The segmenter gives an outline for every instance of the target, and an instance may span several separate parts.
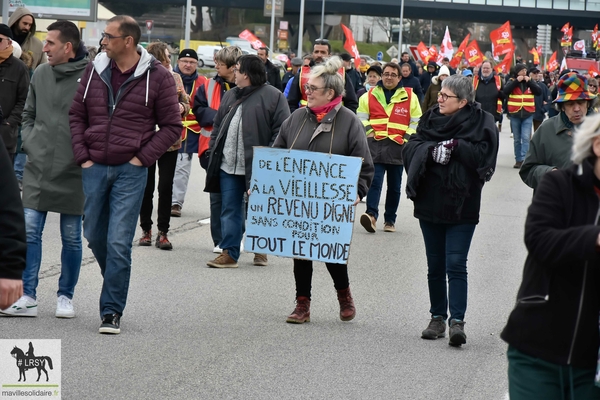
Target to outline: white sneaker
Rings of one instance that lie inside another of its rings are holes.
[[[214,253],[221,254],[222,252],[222,250],[218,245],[214,247],[213,252]]]
[[[24,295],[16,301],[13,305],[8,308],[4,310],[0,310],[0,314],[12,316],[35,317],[37,316],[38,309],[37,301],[30,297],[25,295]]]
[[[75,314],[73,305],[72,300],[63,295],[60,295],[57,300],[57,304],[55,316],[58,318],[74,318]]]

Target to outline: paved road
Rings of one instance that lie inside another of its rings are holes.
[[[122,322],[122,335],[115,336],[98,335],[98,301],[101,284],[99,269],[87,247],[74,301],[78,317],[68,321],[53,318],[60,257],[60,243],[57,215],[49,216],[45,232],[42,276],[38,290],[39,316],[33,319],[0,318],[0,338],[62,338],[62,377],[64,399],[445,399],[505,399],[507,390],[505,344],[498,337],[511,309],[520,280],[524,257],[523,224],[532,193],[521,181],[513,167],[512,141],[505,123],[496,175],[484,189],[480,223],[476,229],[469,260],[469,307],[466,318],[467,344],[460,348],[449,347],[446,340],[426,341],[419,338],[429,319],[424,247],[417,220],[412,217],[412,203],[403,196],[398,213],[397,232],[369,234],[356,222],[349,268],[358,317],[347,324],[338,319],[338,305],[332,282],[323,264],[316,263],[310,324],[298,325],[285,324],[285,317],[294,309],[294,283],[290,259],[270,257],[268,267],[252,267],[252,254],[242,254],[239,270],[208,269],[204,262],[213,258],[209,227],[196,222],[208,216],[208,196],[202,192],[204,173],[196,164],[182,217],[172,220],[173,251],[134,247],[132,277],[128,303]],[[364,203],[358,206],[358,214],[364,212]]]

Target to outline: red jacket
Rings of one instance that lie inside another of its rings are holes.
[[[100,53],[93,63],[89,64],[83,76],[69,112],[73,151],[76,163],[80,165],[88,160],[105,165],[119,165],[128,162],[135,156],[147,167],[153,164],[180,136],[182,125],[175,82],[170,72],[140,46],[137,50],[141,57],[134,73],[122,86],[113,99],[111,80],[110,60],[105,53]]]

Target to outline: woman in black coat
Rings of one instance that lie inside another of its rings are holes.
[[[457,347],[467,342],[464,331],[464,317],[467,306],[467,257],[475,227],[478,222],[482,187],[491,177],[495,169],[498,146],[498,135],[493,116],[481,109],[479,103],[474,102],[474,89],[471,79],[461,75],[452,75],[442,81],[442,86],[438,95],[438,104],[426,112],[421,118],[416,132],[404,146],[403,155],[405,167],[408,175],[407,196],[414,201],[414,216],[418,218],[426,247],[431,320],[428,326],[422,333],[423,339],[436,339],[445,336],[446,322],[450,310],[449,344]]]
[[[538,186],[529,209],[525,227],[525,243],[529,252],[524,268],[523,280],[518,292],[516,305],[501,336],[508,343],[509,387],[510,400],[533,399],[600,399],[600,388],[594,384],[599,352],[600,274],[600,202],[600,116],[588,117],[574,136],[572,159],[575,165],[568,169],[554,171],[546,174]]]

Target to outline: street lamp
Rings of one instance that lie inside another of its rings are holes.
[[[270,34],[270,38],[269,49],[272,55],[273,52],[274,40],[275,15],[276,0],[271,0],[271,19]]]
[[[320,35],[322,39],[325,39],[324,32],[324,20],[325,4],[325,0],[322,0],[322,5],[321,20]]]
[[[398,53],[398,57],[399,59],[402,52],[402,40],[403,22],[404,4],[404,0],[401,0],[400,18],[399,25],[399,38]]]
[[[301,0],[300,5],[300,15],[298,33],[298,50],[296,54],[300,57],[302,57],[303,51],[302,53],[303,36],[304,14],[305,4],[305,0]]]

